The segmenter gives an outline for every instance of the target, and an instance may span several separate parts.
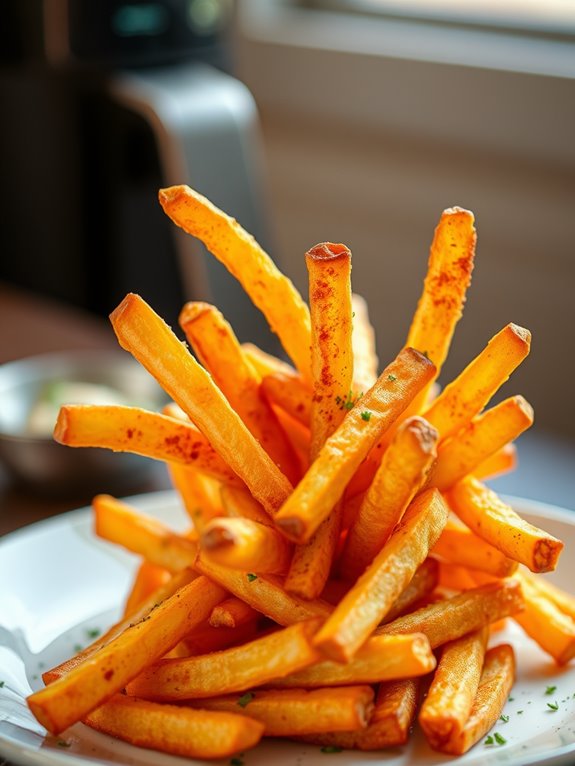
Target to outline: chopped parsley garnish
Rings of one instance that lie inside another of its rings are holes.
[[[509,715],[502,714],[499,719],[505,723],[507,723],[509,720]]]
[[[361,412],[361,418],[365,421],[369,421],[372,413],[368,410],[365,410]]]
[[[494,740],[492,736],[490,735],[484,740],[484,744],[487,745],[492,745],[494,744]]]
[[[250,692],[248,692],[244,694],[238,699],[237,703],[240,707],[244,708],[254,699],[255,695]]]
[[[501,735],[497,732],[495,732],[494,735],[495,740],[497,744],[502,745],[506,744],[507,740]]]
[[[555,686],[547,686],[544,694],[549,696],[551,695],[556,691],[557,687]]]
[[[550,703],[548,701],[547,706],[550,710],[554,712],[558,710],[559,708],[558,702]]]
[[[75,644],[73,648],[76,654],[82,651],[83,649],[82,645],[80,644]]]
[[[518,710],[517,712],[518,716],[519,714],[523,714],[525,712],[522,710]]]
[[[336,396],[335,400],[337,404],[341,410],[351,410],[358,400],[363,396],[363,392],[360,392],[354,400],[353,396],[353,392],[350,390],[347,394],[346,399],[340,396]]]
[[[393,382],[397,380],[397,378],[396,376],[392,374],[388,374],[387,379],[388,381]]]
[[[253,573],[247,573],[247,580],[250,582],[252,582],[257,579],[257,575]]]
[[[86,634],[87,638],[92,639],[94,639],[98,637],[101,633],[100,629],[96,627],[97,628],[90,628],[86,629]]]
[[[5,681],[1,680],[3,681],[0,681],[0,688],[3,688],[5,685]]]
[[[337,753],[342,752],[343,748],[338,746],[332,745],[328,745],[330,746],[325,746],[321,747],[321,752],[327,754]]]

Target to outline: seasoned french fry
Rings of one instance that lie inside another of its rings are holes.
[[[161,660],[150,665],[127,686],[127,693],[133,696],[160,701],[173,701],[208,697],[240,691],[264,684],[304,668],[317,660],[317,654],[311,645],[311,639],[322,621],[316,619],[295,624],[269,634],[243,645],[211,654],[181,659],[171,659]]]
[[[313,643],[323,654],[331,659],[345,661],[350,659],[384,617],[396,600],[409,584],[417,569],[427,557],[430,549],[436,542],[447,520],[448,510],[438,490],[428,490],[417,497],[412,503],[405,516],[387,543],[355,585],[345,596],[315,637]]]
[[[441,752],[457,755],[461,755],[466,752],[488,732],[499,718],[509,695],[515,676],[515,658],[511,645],[503,644],[488,650],[485,657],[485,662],[476,696],[471,711],[470,716],[461,732],[455,734],[440,746]]]
[[[375,345],[375,334],[374,329],[369,319],[367,301],[357,293],[352,293],[352,312],[353,316],[352,331],[352,337],[354,380],[354,390],[356,394],[369,390],[377,380],[379,363]]]
[[[469,569],[460,565],[448,563],[443,560],[439,562],[439,588],[456,591],[466,591],[476,588],[479,584]]]
[[[121,346],[131,353],[155,377],[169,395],[184,411],[207,437],[216,451],[245,482],[256,499],[260,501],[268,513],[273,514],[289,496],[292,486],[248,430],[204,369],[199,365],[160,317],[138,296],[129,294],[111,315],[112,324]]]
[[[369,721],[373,707],[374,692],[370,686],[348,686],[350,687],[308,690],[306,689],[260,690],[240,696],[234,695],[213,698],[187,704],[194,707],[202,707],[208,710],[222,711],[243,714],[263,723],[265,736],[288,737],[324,732],[348,732],[364,729]]]
[[[567,664],[575,655],[575,621],[569,616],[560,610],[556,604],[544,594],[540,588],[533,584],[533,578],[520,571],[515,574],[515,578],[520,582],[525,597],[525,610],[513,617],[528,635],[538,643],[542,649],[552,656],[559,665]]]
[[[301,377],[294,367],[283,360],[269,353],[264,351],[255,344],[247,342],[241,344],[244,353],[262,380],[265,376],[277,373],[281,373],[286,374],[290,378],[294,377],[300,379]]]
[[[482,410],[494,394],[529,353],[531,336],[528,330],[511,323],[506,326],[489,341],[486,348],[444,389],[423,414],[424,418],[438,429],[442,440],[451,436],[463,427]]]
[[[259,613],[243,601],[235,597],[229,597],[213,608],[209,620],[209,624],[213,627],[222,627],[235,628],[252,620],[260,617]]]
[[[515,396],[505,400],[489,410],[477,416],[465,427],[451,438],[440,445],[436,462],[430,478],[430,485],[445,491],[476,469],[485,460],[518,436],[533,424],[533,409],[522,396]]]
[[[575,620],[575,597],[561,589],[547,579],[538,575],[534,575],[522,570],[521,573],[521,580],[527,580],[530,585],[552,602],[565,614]]]
[[[248,491],[222,484],[220,490],[220,495],[226,516],[236,518],[236,517],[249,519],[265,525],[272,526],[273,523],[269,515],[265,512],[260,503],[258,503]]]
[[[27,698],[28,705],[39,722],[53,734],[57,734],[85,716],[105,702],[122,689],[150,663],[163,656],[197,625],[208,617],[213,607],[226,596],[223,588],[200,576],[153,609],[142,621],[134,624],[56,681]]]
[[[75,447],[101,447],[119,451],[126,451],[160,460],[190,465],[222,481],[242,487],[243,483],[212,447],[209,441],[192,423],[180,421],[168,416],[136,408],[116,405],[65,405],[60,410],[54,433],[55,440],[62,444]]]
[[[439,556],[448,562],[484,572],[497,577],[506,577],[513,574],[517,568],[517,562],[507,557],[496,548],[487,543],[461,524],[449,519],[440,537],[431,552]]]
[[[462,521],[477,535],[512,559],[524,564],[533,572],[545,572],[554,570],[564,544],[546,532],[526,522],[507,504],[502,501],[495,492],[471,476],[455,484],[448,496],[450,505]]]
[[[205,528],[200,537],[200,546],[208,558],[219,564],[244,571],[275,574],[285,574],[289,567],[293,547],[276,529],[248,519],[234,518],[213,519]]]
[[[424,607],[410,614],[406,615],[376,629],[376,635],[387,635],[408,634],[420,631],[426,635],[432,648],[461,637],[467,633],[480,629],[485,625],[521,611],[525,606],[521,588],[518,582],[511,577],[480,586],[448,599]]]
[[[513,470],[517,467],[517,449],[513,443],[506,445],[488,458],[475,468],[473,472],[474,477],[480,480],[491,479],[509,472]]]
[[[350,580],[355,580],[375,558],[389,537],[416,493],[423,485],[436,454],[435,447],[438,437],[437,431],[421,418],[414,417],[405,421],[398,430],[392,443],[384,455],[380,466],[360,506],[357,517],[349,531],[339,565],[342,576]]]
[[[201,624],[182,639],[179,646],[182,650],[178,656],[183,657],[202,655],[240,645],[257,637],[259,629],[259,616],[257,612],[255,617],[235,627],[212,627],[207,620]]]
[[[413,577],[407,586],[397,598],[385,616],[384,622],[390,622],[405,613],[410,611],[411,607],[424,599],[432,593],[439,581],[439,564],[434,558],[427,558],[416,571]]]
[[[446,644],[443,648],[431,685],[421,708],[418,719],[428,741],[433,748],[439,749],[446,740],[460,735],[469,717],[477,693],[484,661],[489,630],[485,627]]]
[[[218,565],[201,553],[195,563],[195,568],[202,573],[225,588],[258,611],[281,625],[289,625],[316,617],[326,618],[332,612],[332,607],[321,600],[310,601],[288,594],[282,586],[278,578],[271,575],[256,575],[250,572],[243,572]]]
[[[153,593],[170,580],[171,576],[170,572],[165,568],[144,560],[140,565],[138,569],[124,608],[123,616],[126,617],[135,612],[149,597]]]
[[[360,684],[414,677],[426,674],[435,668],[436,662],[426,637],[419,632],[410,635],[374,636],[367,640],[348,663],[341,663],[328,660],[317,662],[303,670],[275,680],[270,685],[276,688],[318,688],[326,686],[339,686]]]
[[[282,409],[303,426],[309,427],[311,420],[312,391],[300,378],[294,378],[279,372],[264,376],[261,384],[262,392],[270,403]]]
[[[285,350],[297,368],[306,378],[310,379],[310,366],[309,351],[311,343],[310,316],[307,306],[291,282],[277,268],[271,259],[248,233],[233,219],[220,210],[204,197],[183,184],[160,190],[159,199],[164,210],[174,223],[201,240],[206,247],[230,272],[239,281],[254,303],[264,314],[272,331],[277,334]]]
[[[340,426],[328,440],[306,474],[275,516],[275,521],[287,536],[299,543],[307,541],[342,496],[346,486],[361,462],[382,433],[404,409],[433,374],[433,365],[427,358],[412,349],[404,349],[384,371],[376,383],[347,414]]]
[[[210,712],[203,710],[195,710],[168,705],[163,705],[118,694],[84,718],[83,722],[95,730],[111,735],[135,745],[189,758],[219,759],[250,748],[258,743],[265,728],[261,723],[252,719],[228,713]]]
[[[192,467],[170,463],[168,469],[172,482],[182,500],[187,513],[195,528],[199,533],[212,519],[225,515],[222,505],[219,499],[219,490],[221,485]]]
[[[195,541],[173,532],[160,521],[143,514],[127,504],[108,495],[97,495],[93,501],[95,533],[104,539],[121,545],[131,551],[139,554],[152,563],[165,568],[171,572],[176,572],[188,567],[193,567],[197,555],[198,547]]]
[[[410,728],[414,720],[418,702],[420,678],[385,682],[379,685],[375,706],[366,728],[350,732],[338,732],[300,737],[303,741],[325,746],[346,749],[358,749],[364,751],[380,750],[405,744],[408,740]]]
[[[202,302],[191,302],[186,304],[180,313],[179,322],[198,359],[211,374],[219,388],[255,438],[289,480],[293,483],[298,479],[298,469],[295,455],[270,404],[260,393],[261,378],[246,357],[230,325],[216,307]]]

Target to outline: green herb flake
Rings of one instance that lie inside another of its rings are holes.
[[[332,745],[328,745],[330,746],[325,746],[321,747],[320,751],[325,754],[329,754],[342,752],[343,748],[338,746]]]
[[[88,639],[96,639],[101,634],[101,630],[100,629],[96,627],[97,628],[90,628],[86,629],[86,635]]]
[[[484,744],[487,745],[492,745],[494,744],[494,740],[492,736],[490,735],[484,740]]]
[[[247,573],[247,578],[248,582],[252,582],[256,580],[257,579],[257,575],[253,573]]]
[[[509,715],[502,714],[499,719],[505,723],[509,722]]]
[[[519,715],[523,714],[525,712],[522,710],[518,710],[517,713]]]
[[[250,692],[248,692],[244,694],[238,699],[237,703],[240,707],[244,708],[254,699],[255,695]]]
[[[57,744],[59,747],[66,748],[70,747],[70,743],[69,743],[64,740],[59,739],[58,741],[57,739]]]
[[[514,700],[514,698],[513,697],[509,697],[508,700],[509,702],[513,702]]]
[[[73,649],[76,654],[82,651],[83,650],[83,646],[80,644],[75,644],[73,648]]]
[[[396,376],[392,374],[388,374],[387,379],[388,381],[393,382],[397,380],[397,378]]]
[[[5,685],[5,681],[1,680],[3,681],[0,681],[0,688],[3,688]]]
[[[557,687],[555,686],[547,686],[545,691],[545,695],[549,696],[553,694],[556,691]]]
[[[369,421],[372,413],[368,410],[365,410],[361,412],[361,418],[365,421]]]
[[[497,744],[502,745],[506,744],[507,740],[500,734],[496,731],[494,734],[495,742],[496,740]]]
[[[547,706],[551,711],[556,712],[559,708],[558,702],[550,703],[548,701]]]
[[[356,314],[356,313],[354,310],[352,313],[352,318],[354,318]]]

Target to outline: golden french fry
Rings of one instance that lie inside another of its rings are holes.
[[[421,418],[414,417],[405,421],[398,430],[394,439],[384,456],[372,483],[362,501],[355,521],[350,528],[339,564],[339,571],[346,579],[355,580],[375,558],[389,537],[416,493],[421,488],[436,455],[435,448],[438,437],[437,431]]]
[[[517,467],[517,451],[514,444],[508,444],[486,459],[478,466],[474,469],[473,473],[474,477],[480,480],[491,479],[509,472],[513,470]]]
[[[376,349],[374,329],[369,319],[367,303],[363,297],[356,293],[352,293],[352,313],[353,317],[352,328],[352,339],[354,379],[354,392],[359,393],[369,390],[377,380],[379,364]]]
[[[511,646],[505,644],[494,647],[487,651],[479,685],[470,715],[462,731],[452,736],[438,748],[441,752],[457,755],[461,755],[466,752],[488,732],[499,718],[510,693],[515,675],[515,660],[513,650]]]
[[[448,510],[438,490],[428,490],[417,497],[410,506],[404,518],[386,544],[352,589],[347,593],[315,637],[313,643],[323,654],[331,659],[342,661],[348,661],[369,636],[407,586],[437,540],[447,520]]]
[[[521,580],[527,580],[531,586],[555,604],[559,609],[563,613],[575,620],[575,597],[561,589],[542,576],[530,574],[522,569],[521,576]]]
[[[168,467],[171,480],[183,503],[187,513],[195,528],[199,533],[212,519],[225,515],[222,505],[219,499],[219,492],[221,485],[192,467],[171,463]]]
[[[121,346],[132,354],[158,381],[171,398],[175,401],[206,436],[216,451],[245,482],[256,499],[260,501],[268,513],[273,514],[289,496],[292,487],[289,482],[250,433],[206,371],[200,366],[161,318],[138,296],[129,294],[111,315],[112,324]]]
[[[353,406],[335,432],[327,441],[305,475],[275,517],[275,521],[285,534],[298,543],[307,541],[342,496],[346,486],[361,462],[384,431],[394,421],[433,374],[434,367],[428,359],[412,349],[404,349],[383,372],[374,386]]]
[[[533,421],[533,409],[522,396],[515,396],[505,400],[492,408],[474,418],[467,426],[439,446],[436,464],[430,478],[430,485],[445,491],[479,467],[483,461],[494,454],[532,425]]]
[[[133,613],[148,599],[151,594],[155,592],[169,581],[171,577],[170,571],[165,568],[144,560],[139,566],[130,591],[126,600],[123,616],[126,617]]]
[[[216,307],[203,302],[191,302],[186,304],[180,313],[179,322],[198,359],[211,374],[219,388],[255,438],[287,478],[293,483],[299,478],[299,474],[296,457],[270,404],[260,393],[261,378],[244,354],[242,348],[231,327]]]
[[[208,440],[192,423],[180,421],[168,416],[136,408],[116,405],[65,405],[60,410],[54,433],[55,440],[64,445],[76,447],[100,447],[120,451],[126,451],[163,461],[193,465],[199,470],[225,482],[241,487],[243,483],[213,448]]]
[[[178,654],[172,656],[187,657],[207,654],[240,645],[257,637],[259,629],[259,615],[235,627],[213,627],[206,620],[182,639],[178,648],[182,650]]]
[[[173,532],[160,521],[144,514],[127,504],[108,495],[98,495],[93,500],[95,532],[99,537],[118,544],[135,553],[142,555],[147,561],[165,568],[171,572],[177,572],[185,568],[194,566],[198,548],[195,541]]]
[[[269,526],[265,526],[249,519],[235,518],[221,518],[212,520],[203,530],[199,540],[200,546],[208,558],[221,565],[240,570],[260,573],[285,574],[288,570],[292,553],[292,546],[279,531]]]
[[[320,661],[298,672],[274,680],[270,685],[276,688],[314,688],[372,683],[397,679],[415,677],[427,674],[436,667],[436,662],[426,637],[421,632],[408,635],[371,636],[348,663],[334,662],[330,660]]]
[[[484,661],[489,630],[485,627],[446,644],[443,648],[432,682],[421,708],[418,719],[428,741],[433,748],[440,749],[445,741],[461,733],[469,717],[477,693]]]
[[[439,562],[439,588],[455,591],[466,591],[476,588],[479,584],[473,575],[470,570],[463,566],[455,564],[448,563],[443,560]],[[494,577],[489,581],[494,581]]]
[[[416,571],[413,577],[407,586],[397,598],[385,616],[384,622],[390,622],[398,617],[411,610],[414,605],[428,597],[439,583],[439,564],[434,558],[427,558]]]
[[[423,415],[439,431],[441,439],[446,439],[468,424],[470,420],[480,412],[499,388],[529,353],[531,336],[528,330],[511,323],[506,326],[489,341],[486,348],[440,393]]]
[[[265,376],[261,384],[262,392],[270,403],[280,408],[302,425],[310,427],[311,417],[312,393],[310,388],[299,378],[277,372]]]
[[[235,597],[229,597],[213,608],[209,620],[209,624],[213,627],[222,627],[235,628],[260,617],[259,613],[243,601]]]
[[[59,679],[28,697],[28,705],[39,722],[53,734],[57,734],[81,719],[121,690],[149,664],[163,656],[200,622],[208,618],[213,607],[226,596],[223,588],[200,576],[153,609],[143,620],[132,625]]]
[[[262,380],[266,376],[277,372],[285,374],[289,377],[301,379],[301,376],[296,372],[295,368],[286,362],[271,354],[264,351],[255,344],[248,342],[241,343],[244,353]]]
[[[558,558],[564,546],[562,542],[546,532],[526,522],[507,504],[502,501],[495,492],[471,476],[455,484],[448,496],[449,504],[464,523],[477,535],[512,559],[524,564],[533,572],[547,572],[556,568]]]
[[[426,635],[432,648],[461,637],[467,633],[480,629],[485,625],[521,611],[525,606],[521,588],[518,582],[511,577],[474,588],[454,597],[423,607],[376,629],[375,635],[384,635],[409,634],[420,631]]]
[[[226,516],[234,518],[245,518],[271,527],[273,523],[270,517],[264,510],[260,503],[255,500],[249,492],[244,489],[235,488],[228,485],[222,484],[220,488],[220,495]]]
[[[484,572],[497,577],[506,577],[513,574],[517,568],[517,562],[507,557],[499,550],[483,540],[461,524],[449,519],[440,537],[433,548],[431,553],[439,556],[448,562]]]
[[[209,654],[181,659],[165,659],[151,664],[126,687],[129,695],[157,701],[173,701],[216,696],[249,689],[305,668],[317,660],[318,655],[311,645],[311,639],[321,622],[318,618],[292,625],[236,647]]]
[[[258,743],[265,728],[261,723],[252,719],[228,713],[210,712],[203,710],[195,710],[168,705],[163,705],[118,694],[84,718],[84,723],[96,730],[123,740],[135,745],[189,758],[219,759],[250,748]]]
[[[358,749],[364,751],[380,750],[405,744],[409,736],[409,732],[414,720],[418,702],[420,679],[416,678],[380,683],[374,708],[366,728],[355,731],[338,732],[300,737],[303,741],[324,746],[347,749]]]
[[[350,687],[307,690],[308,689],[257,690],[241,696],[233,695],[208,699],[187,704],[196,707],[200,707],[211,710],[242,714],[264,723],[264,736],[289,737],[324,732],[348,732],[364,729],[369,721],[373,707],[374,692],[370,686],[348,686]]]
[[[310,366],[309,351],[311,343],[310,317],[308,307],[289,279],[282,274],[271,259],[248,233],[232,218],[219,209],[203,196],[183,185],[160,190],[159,199],[166,214],[185,231],[201,240],[208,250],[219,260],[241,284],[255,305],[265,316],[272,331],[277,334],[285,350],[297,368],[306,378],[310,380]]]

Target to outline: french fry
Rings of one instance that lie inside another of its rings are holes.
[[[476,588],[479,584],[469,569],[463,566],[446,562],[442,560],[438,562],[439,566],[439,588],[455,591],[466,591]]]
[[[209,620],[209,624],[213,627],[222,627],[235,628],[261,616],[248,604],[235,597],[229,597],[213,608]]]
[[[179,316],[179,322],[198,359],[211,374],[217,385],[249,430],[286,477],[293,483],[299,478],[296,457],[270,404],[260,393],[261,378],[244,354],[242,348],[231,327],[216,307],[202,302],[190,302],[185,305]]]
[[[260,573],[285,574],[288,570],[292,553],[292,546],[278,530],[248,519],[234,518],[213,519],[204,529],[200,537],[200,547],[208,558],[221,565],[240,570]]]
[[[147,617],[127,629],[59,679],[28,697],[28,705],[39,722],[54,735],[59,733],[101,705],[122,689],[150,663],[164,655],[198,624],[209,616],[213,607],[226,596],[222,588],[203,577],[199,577],[181,589],[150,612]]]
[[[352,292],[352,312],[353,318],[352,331],[353,366],[354,390],[356,395],[370,389],[378,378],[379,362],[375,345],[375,334],[374,329],[369,319],[368,308],[366,300],[358,294]]]
[[[305,378],[310,379],[310,368],[309,351],[311,343],[310,317],[308,307],[290,281],[277,268],[271,259],[256,242],[236,221],[220,210],[204,197],[183,184],[160,190],[159,199],[164,210],[174,223],[202,241],[208,250],[219,260],[241,284],[255,305],[265,316],[272,331],[276,333],[288,355]]]
[[[261,386],[264,395],[270,403],[284,411],[302,425],[309,428],[311,420],[312,392],[310,388],[300,379],[280,373],[274,373],[265,376],[262,381]]]
[[[473,476],[480,480],[491,479],[509,472],[513,470],[517,467],[517,449],[513,443],[506,445],[494,454],[487,458],[478,466],[473,470]]]
[[[441,752],[457,755],[461,755],[466,752],[488,732],[499,718],[511,690],[515,675],[515,659],[512,647],[506,644],[502,644],[487,651],[479,685],[469,718],[461,732],[455,734],[440,746]]]
[[[309,277],[309,293],[312,335],[311,358],[313,394],[312,398],[310,428],[311,435],[310,460],[315,460],[326,440],[342,422],[346,412],[344,403],[352,389],[353,375],[351,284],[351,252],[343,244],[321,243],[305,253]],[[341,518],[341,506],[339,502],[322,522],[307,542],[295,548],[285,585],[287,591],[309,599],[319,596],[328,578],[339,538]]]
[[[165,568],[144,560],[139,566],[130,591],[126,600],[123,616],[126,617],[135,612],[147,599],[153,593],[170,580],[171,576],[170,572]]]
[[[430,745],[435,749],[440,749],[445,741],[460,735],[469,717],[477,693],[484,661],[489,631],[484,627],[447,644],[443,648],[432,682],[421,708],[418,718],[420,724]]]
[[[260,503],[255,500],[250,493],[244,489],[234,488],[228,485],[221,485],[220,490],[220,495],[226,516],[237,518],[246,518],[264,525],[272,526],[273,523],[270,517],[264,510]]]
[[[175,401],[206,436],[216,451],[245,482],[256,499],[260,501],[268,513],[272,514],[284,503],[291,491],[291,485],[251,434],[207,373],[196,361],[160,317],[138,296],[129,294],[111,315],[112,324],[121,346],[132,354],[158,381],[171,398]]]
[[[522,570],[521,573],[521,580],[527,580],[530,585],[552,602],[565,614],[575,620],[575,597],[561,589],[547,579],[538,575],[534,575]]]
[[[183,503],[187,513],[195,528],[200,533],[212,519],[225,515],[219,497],[219,490],[221,485],[192,467],[171,463],[168,467],[171,480]]]
[[[380,750],[405,744],[409,736],[409,732],[415,717],[419,692],[420,679],[416,678],[380,683],[373,712],[365,729],[349,732],[337,732],[301,737],[302,741],[329,747],[348,749],[358,749],[364,751]]]
[[[290,377],[301,379],[301,376],[296,372],[295,368],[286,362],[271,354],[264,351],[255,344],[247,342],[241,343],[244,353],[262,380],[265,376],[277,373],[282,373]]]
[[[98,495],[93,500],[95,532],[99,537],[118,544],[133,552],[141,555],[148,561],[164,568],[171,572],[177,572],[188,567],[193,567],[197,555],[198,547],[195,541],[173,532],[160,521],[145,515],[128,505],[108,495]]]
[[[411,610],[414,605],[428,597],[439,583],[439,563],[434,559],[429,557],[419,567],[411,580],[407,586],[397,598],[385,616],[384,622],[390,622],[398,617]]]
[[[430,485],[445,491],[476,469],[485,460],[529,428],[533,422],[533,409],[522,396],[515,396],[505,400],[492,408],[474,418],[467,426],[439,446],[436,464],[430,478]]]
[[[54,432],[54,439],[64,445],[76,447],[100,447],[120,451],[126,451],[163,461],[193,465],[199,470],[227,483],[242,487],[243,483],[215,451],[208,440],[192,423],[180,421],[162,414],[150,412],[138,408],[115,405],[65,405],[60,410]]]
[[[421,632],[408,635],[371,636],[348,663],[334,662],[330,660],[320,661],[300,671],[275,680],[270,685],[276,688],[319,688],[329,686],[352,685],[416,677],[427,674],[435,668],[436,662],[426,637]]]
[[[339,564],[339,570],[344,578],[355,580],[375,558],[389,537],[416,493],[421,488],[436,455],[435,448],[438,436],[437,431],[421,418],[414,417],[405,421],[398,430],[392,443],[386,452],[372,483],[362,501],[355,521],[350,528]]]
[[[564,545],[561,541],[525,521],[493,491],[474,478],[469,477],[455,484],[448,496],[450,505],[462,521],[477,535],[512,559],[522,563],[534,572],[545,572],[554,570]]]
[[[540,588],[533,584],[533,578],[520,571],[515,574],[515,578],[520,582],[525,598],[525,610],[513,617],[528,635],[540,645],[542,649],[552,656],[559,666],[566,664],[575,656],[575,621],[569,616],[560,610],[556,604],[544,594]]]
[[[438,429],[442,440],[451,436],[469,423],[483,408],[494,394],[529,353],[531,336],[528,330],[511,323],[506,326],[489,341],[486,348],[444,389],[422,416]]]
[[[517,562],[507,557],[496,548],[483,540],[461,524],[449,519],[440,537],[432,549],[431,553],[439,556],[448,562],[484,572],[497,577],[506,577],[512,575],[517,569]]]
[[[181,650],[178,657],[187,657],[207,654],[243,644],[248,641],[254,640],[258,635],[259,629],[259,614],[252,619],[234,627],[212,627],[207,620],[201,624],[182,639],[179,646]]]
[[[214,698],[186,704],[210,710],[244,714],[264,724],[264,736],[281,737],[300,736],[313,733],[352,731],[364,729],[369,721],[373,707],[374,692],[370,686],[348,686],[350,687],[308,690],[304,689],[267,690],[261,689],[241,696],[235,695]]]
[[[385,369],[376,383],[347,414],[339,427],[327,441],[306,474],[275,516],[275,521],[286,535],[300,544],[307,541],[342,496],[347,484],[370,449],[385,430],[399,415],[433,374],[433,365],[427,358],[412,349],[404,349],[392,363]]]
[[[243,572],[218,565],[201,553],[195,563],[195,568],[258,611],[281,625],[289,625],[316,617],[326,618],[332,612],[332,607],[319,599],[311,601],[288,594],[282,586],[280,580],[272,575],[256,575],[250,572]]]
[[[375,635],[384,635],[410,634],[419,631],[426,635],[432,648],[456,639],[472,631],[478,630],[485,625],[521,611],[525,606],[521,588],[518,582],[511,577],[474,588],[454,597],[423,607],[376,629]]]
[[[126,687],[129,695],[157,701],[175,701],[208,697],[240,691],[261,685],[304,668],[317,660],[317,654],[311,645],[311,639],[321,622],[316,619],[298,623],[274,632],[240,646],[214,653],[182,659],[171,659],[161,660],[150,665]]]
[[[448,510],[438,490],[428,490],[417,497],[387,543],[354,586],[346,595],[315,637],[313,643],[328,658],[341,661],[348,661],[369,636],[407,586],[437,540],[447,520]]]
[[[135,745],[189,758],[219,759],[250,748],[258,743],[265,728],[261,723],[252,719],[228,713],[211,712],[158,704],[118,694],[84,718],[83,722],[95,730],[118,738]]]

